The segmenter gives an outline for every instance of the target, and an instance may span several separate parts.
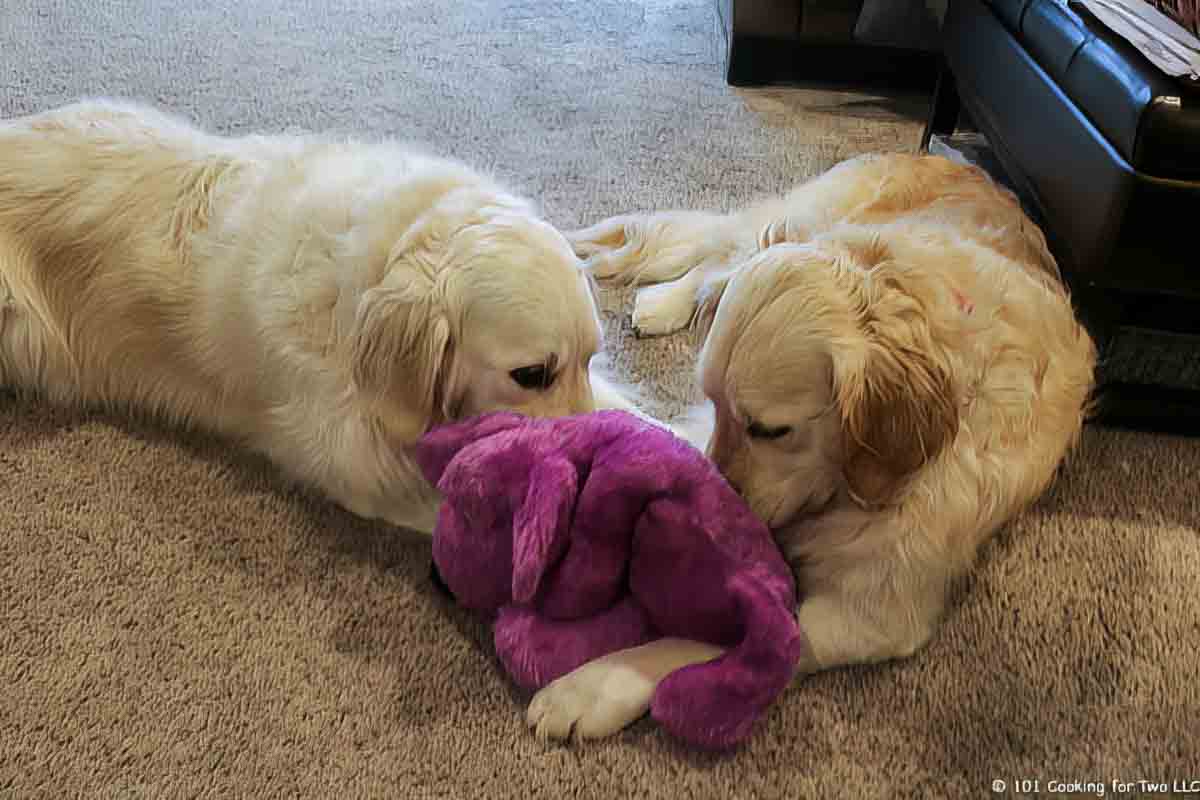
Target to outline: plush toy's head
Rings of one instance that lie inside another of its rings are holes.
[[[650,708],[654,717],[676,734],[697,744],[723,748],[743,739],[755,719],[788,682],[804,643],[794,617],[795,599],[791,574],[767,531],[703,454],[668,432],[623,412],[600,412],[568,418],[536,420],[509,413],[493,414],[432,430],[416,446],[413,454],[427,477],[444,495],[434,539],[434,562],[448,588],[463,606],[496,615],[494,634],[498,655],[515,681],[536,689],[591,659],[662,636],[690,638],[728,647],[728,653],[715,661],[678,670],[659,685]]]
[[[566,547],[566,531],[576,499],[579,476],[545,436],[534,436],[526,418],[505,411],[434,430],[419,443],[415,451],[419,466],[444,495],[434,541],[434,560],[444,581],[460,603],[475,610],[490,612],[510,603],[529,603],[552,559]]]

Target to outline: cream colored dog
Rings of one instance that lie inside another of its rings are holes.
[[[1092,382],[1095,348],[1075,317],[1041,233],[1023,214],[1013,197],[974,168],[936,157],[898,155],[854,159],[777,199],[733,216],[687,213],[617,218],[578,233],[574,243],[599,275],[640,281],[670,281],[639,292],[634,322],[645,333],[667,333],[686,325],[698,309],[709,329],[699,361],[699,376],[716,421],[708,452],[758,515],[768,522],[796,572],[802,599],[797,618],[811,645],[800,672],[911,655],[930,639],[944,606],[950,582],[970,567],[982,542],[1044,491],[1081,430]],[[667,639],[591,662],[536,695],[527,718],[543,737],[598,736],[613,732],[645,712],[656,681],[683,664],[714,657],[719,650],[695,643]]]
[[[226,138],[204,133],[186,122],[135,104],[96,101],[0,123],[0,386],[35,392],[57,402],[141,411],[243,440],[287,471],[356,514],[428,531],[438,499],[402,450],[434,422],[505,407],[536,415],[559,415],[622,403],[610,389],[595,398],[588,365],[602,335],[588,278],[564,237],[536,217],[530,205],[464,166],[393,144],[360,144],[281,136]]]

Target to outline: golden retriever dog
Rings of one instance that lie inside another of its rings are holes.
[[[149,107],[100,99],[0,123],[0,386],[62,403],[133,411],[236,438],[355,514],[428,531],[439,500],[403,449],[436,422],[502,408],[537,415],[564,415],[622,403],[620,395],[590,375],[589,363],[602,341],[590,280],[565,238],[537,216],[529,204],[463,165],[392,143],[359,143],[286,136],[221,137]]]
[[[1080,433],[1093,381],[1095,347],[1075,316],[1041,232],[1026,218],[1015,199],[976,168],[933,156],[891,155],[855,158],[780,197],[734,215],[674,213],[616,218],[573,235],[575,247],[599,275],[642,282],[667,281],[640,291],[633,317],[643,333],[665,334],[697,319],[708,328],[699,359],[699,379],[713,418],[708,453],[757,514],[768,523],[796,573],[801,600],[797,615],[809,645],[799,672],[910,656],[931,639],[953,580],[969,570],[982,543],[1045,490]],[[593,661],[545,688],[532,701],[526,720],[545,738],[594,737],[612,733],[645,712],[656,682],[680,665],[713,658],[720,651],[700,643],[663,640]]]

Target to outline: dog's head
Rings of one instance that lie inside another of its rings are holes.
[[[701,320],[709,329],[700,359],[700,383],[714,406],[715,424],[708,452],[756,513],[775,529],[804,512],[816,510],[843,489],[861,505],[874,508],[893,502],[910,477],[952,441],[958,429],[957,405],[948,371],[929,328],[924,309],[938,291],[907,266],[892,260],[886,246],[873,239],[772,246],[708,289],[708,312]]]
[[[534,416],[555,416],[590,411],[594,406],[588,374],[589,361],[601,344],[601,330],[591,284],[564,237],[517,199],[477,189],[460,189],[447,194],[390,246],[380,280],[360,294],[348,338],[352,382],[357,392],[371,400],[384,423],[403,438],[414,438],[433,424],[502,408]]]

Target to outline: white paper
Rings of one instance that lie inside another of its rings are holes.
[[[1127,40],[1161,70],[1172,77],[1184,77],[1200,81],[1200,40],[1194,35],[1144,0],[1071,0],[1072,4],[1083,6],[1109,28]]]

